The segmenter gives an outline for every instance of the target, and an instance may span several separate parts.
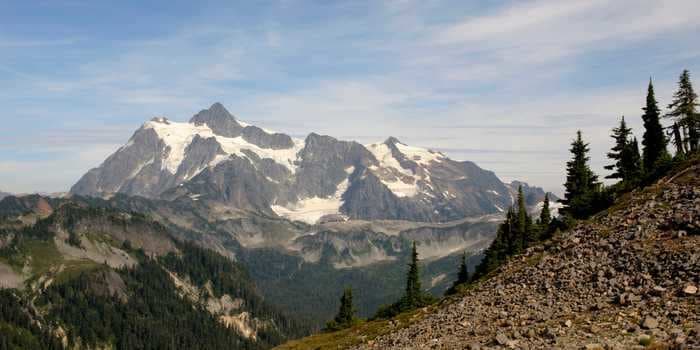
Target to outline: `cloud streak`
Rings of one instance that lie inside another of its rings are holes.
[[[235,4],[225,3],[202,5],[196,13],[180,13],[176,24],[167,23],[148,35],[125,36],[121,31],[108,40],[96,38],[88,28],[79,28],[62,42],[34,36],[17,41],[24,34],[8,32],[12,39],[0,40],[7,54],[0,58],[0,71],[10,73],[0,79],[0,102],[11,112],[3,114],[5,167],[0,172],[6,190],[27,191],[28,182],[19,183],[16,174],[23,169],[48,174],[64,163],[82,171],[97,165],[144,121],[157,114],[178,120],[187,120],[193,113],[221,100],[237,117],[276,130],[302,136],[314,131],[363,142],[380,142],[392,134],[407,143],[444,150],[449,156],[475,161],[502,176],[522,179],[560,193],[568,145],[576,129],[581,128],[591,144],[594,164],[601,173],[606,148],[610,146],[609,130],[623,113],[640,136],[639,117],[649,74],[654,76],[661,105],[667,102],[680,69],[700,70],[700,51],[686,46],[700,34],[697,1],[521,1],[485,6],[477,2],[442,2],[405,0],[392,2],[312,3]],[[66,190],[78,177],[56,179],[31,178],[37,190]],[[24,160],[27,151],[43,154],[52,149],[60,151],[52,161]],[[95,145],[90,156],[73,157],[70,152]]]

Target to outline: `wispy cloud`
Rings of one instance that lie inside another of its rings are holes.
[[[128,36],[121,31],[103,39],[85,28],[56,41],[10,33],[0,37],[0,45],[8,54],[0,58],[0,103],[10,112],[2,115],[5,159],[0,177],[13,191],[11,179],[24,162],[18,151],[22,148],[38,153],[60,148],[60,158],[42,163],[34,158],[28,166],[45,174],[64,163],[82,171],[97,165],[143,121],[159,114],[181,121],[217,100],[223,102],[237,117],[301,137],[312,131],[368,142],[382,142],[388,135],[398,136],[403,142],[440,149],[456,158],[477,161],[505,177],[520,178],[559,191],[569,141],[576,129],[581,127],[591,144],[595,169],[602,172],[604,150],[610,146],[609,129],[623,113],[639,132],[639,115],[649,74],[654,76],[660,100],[667,102],[680,69],[700,70],[700,51],[688,46],[700,33],[700,3],[691,0],[657,1],[515,1],[486,6],[479,2],[402,1],[329,3],[291,2],[201,5],[196,13],[178,13],[176,23],[143,23],[143,28],[157,27],[152,34]],[[59,186],[55,179],[31,178],[39,189],[64,190],[78,178],[72,173]],[[89,156],[73,157],[71,150],[97,145]],[[38,142],[26,143],[31,135],[41,135]]]

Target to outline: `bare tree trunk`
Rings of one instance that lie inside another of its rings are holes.
[[[679,128],[678,124],[674,123],[672,127],[672,131],[673,137],[674,137],[673,142],[676,147],[676,155],[683,155],[684,153],[683,142]]]

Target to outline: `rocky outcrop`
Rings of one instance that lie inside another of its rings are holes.
[[[196,114],[190,119],[190,123],[197,125],[207,125],[215,134],[227,137],[235,138],[241,135],[243,128],[229,111],[220,103],[215,103],[208,109],[202,110]]]
[[[612,208],[609,213],[580,224],[569,232],[560,235],[542,245],[529,248],[527,252],[510,260],[490,278],[437,306],[419,311],[412,324],[358,346],[362,349],[501,349],[506,348],[529,349],[555,348],[570,349],[632,349],[652,345],[658,348],[700,348],[700,318],[698,286],[700,282],[700,235],[700,183],[697,166],[683,176],[649,189],[632,193],[630,199]]]

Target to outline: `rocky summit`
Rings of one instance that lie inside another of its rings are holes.
[[[700,349],[700,249],[700,166],[696,165],[673,177],[663,179],[654,186],[632,192],[607,211],[513,258],[483,280],[470,285],[457,296],[450,297],[438,304],[389,321],[375,321],[345,334],[347,342],[340,342],[349,347],[359,349],[640,349],[650,346],[659,349]],[[307,343],[291,344],[288,348],[302,348],[315,340],[311,339]]]

